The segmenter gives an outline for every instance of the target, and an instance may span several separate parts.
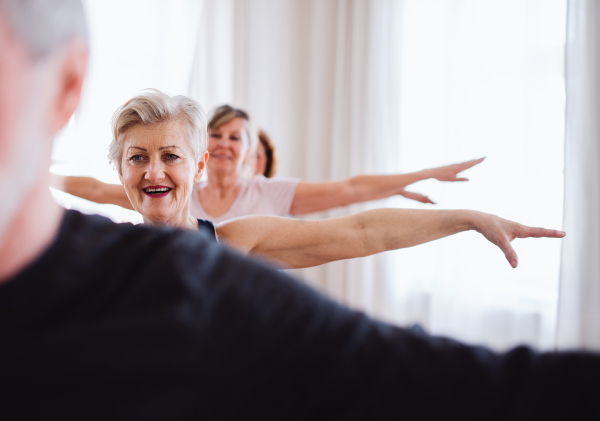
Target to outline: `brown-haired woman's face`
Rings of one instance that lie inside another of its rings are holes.
[[[210,158],[207,164],[209,171],[213,172],[236,173],[241,173],[242,166],[248,152],[249,146],[249,141],[245,125],[245,121],[241,118],[234,118],[233,120],[217,128],[213,128],[209,129],[209,137],[208,150]]]

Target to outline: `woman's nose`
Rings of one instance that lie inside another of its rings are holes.
[[[216,148],[218,146],[225,147],[229,145],[229,139],[224,137],[219,137],[221,138],[213,138],[209,141],[213,143],[213,144]]]
[[[151,182],[157,182],[163,180],[165,177],[165,171],[164,164],[160,161],[155,161],[150,163],[148,167],[145,175],[145,179],[149,180]]]

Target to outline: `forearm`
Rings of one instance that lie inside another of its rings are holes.
[[[348,179],[347,182],[353,195],[351,203],[361,202],[380,199],[399,194],[408,186],[419,181],[431,178],[431,171],[427,169],[419,171],[405,174],[385,175],[361,175]]]
[[[356,220],[356,225],[361,233],[361,240],[364,245],[361,256],[371,255],[385,251],[414,246],[435,240],[474,228],[477,212],[466,210],[425,210],[403,209],[378,209],[363,212],[353,215]]]
[[[312,183],[302,182],[298,184],[290,212],[293,215],[302,215],[326,210],[355,203],[380,199],[403,193],[405,187],[419,181],[431,178],[431,170],[424,170],[412,173],[391,175],[362,175],[339,181]]]
[[[114,204],[129,209],[134,210],[126,194],[124,189],[121,185],[105,183],[91,177],[63,176],[51,174],[51,187],[55,188],[64,192],[96,203],[105,204]]]
[[[294,268],[316,266],[333,261],[367,256],[389,250],[414,246],[460,232],[472,229],[474,212],[457,210],[378,209],[363,212],[347,217],[319,220],[304,221],[285,218],[260,216],[243,218],[222,224],[217,227],[219,235],[226,243],[244,253],[252,253]]]

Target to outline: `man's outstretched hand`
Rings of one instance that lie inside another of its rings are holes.
[[[512,267],[516,268],[518,264],[518,258],[516,253],[511,245],[511,241],[517,238],[563,238],[566,234],[565,232],[556,230],[541,228],[530,227],[498,217],[493,215],[480,212],[476,212],[474,219],[474,229],[502,250],[506,258]]]

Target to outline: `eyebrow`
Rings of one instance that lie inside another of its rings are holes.
[[[128,149],[128,150],[132,148],[134,149],[138,149],[143,151],[147,151],[148,150],[140,147],[132,146],[130,146]]]
[[[171,146],[166,146],[159,148],[159,150],[170,149],[168,148],[173,148],[182,149],[177,146],[173,145]],[[147,149],[135,146],[130,146],[128,149],[128,150],[132,148],[135,149],[141,150],[147,152]]]

